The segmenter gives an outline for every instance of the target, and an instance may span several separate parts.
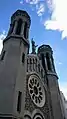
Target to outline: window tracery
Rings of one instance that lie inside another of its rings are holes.
[[[31,76],[30,77],[28,83],[29,95],[30,93],[31,98],[36,105],[40,107],[42,107],[44,105],[45,101],[45,94],[44,90],[39,81],[37,77],[33,75]]]

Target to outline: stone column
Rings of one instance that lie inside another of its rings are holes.
[[[34,59],[34,68],[36,72],[36,59]]]
[[[51,57],[52,63],[53,70],[55,73],[55,69],[53,57]]]
[[[46,70],[48,70],[47,61],[46,62],[46,57],[44,57],[45,65]]]
[[[9,27],[8,35],[10,35],[12,30],[12,24],[10,24],[10,29]]]
[[[35,71],[35,59],[33,57],[33,71]]]
[[[27,72],[29,72],[29,59],[27,59]]]
[[[38,74],[38,62],[37,60],[36,67],[36,71]]]
[[[29,34],[29,28],[27,26],[26,33],[26,37],[28,40]]]
[[[35,59],[35,67],[37,73],[37,59]]]
[[[30,59],[28,57],[28,72],[30,72]]]
[[[13,31],[13,34],[17,33],[16,32],[17,27],[18,23],[18,21],[16,19]]]
[[[50,61],[51,71],[54,71],[52,61],[51,56],[49,59]]]
[[[43,78],[43,70],[41,68],[41,78]]]
[[[33,57],[31,60],[31,66],[33,72]]]
[[[25,22],[23,20],[21,28],[21,35],[25,36],[24,35],[24,30]]]
[[[38,71],[40,74],[40,64],[38,62]]]
[[[49,55],[48,59],[45,57],[45,61],[46,63],[45,64],[46,64],[46,68],[47,68],[47,70],[53,71],[53,67],[52,67],[52,60],[51,60],[51,56]],[[47,60],[49,60],[49,65],[48,63]],[[49,68],[50,67],[50,69]],[[50,65],[50,66],[49,66]]]
[[[30,58],[30,71],[32,71],[32,58]]]

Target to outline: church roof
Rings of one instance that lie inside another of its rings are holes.
[[[19,10],[19,9],[12,15],[11,20],[16,16],[25,16],[31,21],[30,17],[26,11],[22,10]]]
[[[45,44],[41,45],[38,49],[38,52],[43,51],[46,49],[50,50],[51,51],[52,51],[52,47],[51,49],[50,45],[46,45]]]

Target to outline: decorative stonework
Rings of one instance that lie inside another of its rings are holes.
[[[30,111],[25,110],[24,119],[45,119],[45,117],[41,111],[39,110],[41,109],[34,109],[32,113],[28,112]]]
[[[39,107],[43,107],[45,103],[45,92],[41,83],[42,82],[40,82],[38,77],[34,75],[31,75],[28,81],[28,87],[29,93],[31,97],[31,98],[35,104]]]
[[[30,17],[26,11],[18,10],[12,15],[11,20],[11,21],[15,21],[14,20],[17,16],[19,19],[19,16],[23,18],[24,17],[28,18],[27,19],[27,21],[30,28],[30,25],[31,21]]]
[[[35,119],[44,119],[41,115],[37,114],[34,118]]]
[[[27,75],[26,82],[26,89],[25,93],[26,91],[25,102],[25,110],[28,110],[24,112],[30,111],[28,112],[30,112],[32,116],[33,110],[37,109],[41,109],[40,110],[43,114],[45,118],[46,119],[50,119],[49,112],[50,110],[51,112],[51,108],[49,111],[48,105],[48,101],[47,97],[48,99],[47,94],[48,94],[47,89],[46,90],[44,86],[45,94],[45,99],[46,101],[44,106],[43,107],[39,107],[36,105],[35,104],[31,98],[30,94],[29,93],[28,87],[28,83],[30,76],[35,75],[35,73],[34,73],[30,75]],[[41,78],[39,81],[40,83]],[[38,77],[37,74],[36,76]],[[52,117],[51,119],[53,119]]]

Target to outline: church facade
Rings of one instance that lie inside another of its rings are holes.
[[[39,47],[38,48],[37,53],[35,52],[36,46],[34,41],[32,39],[32,53],[29,53],[29,39],[28,41],[29,34],[29,30],[31,21],[30,17],[26,11],[18,10],[12,15],[11,20],[11,22],[9,30],[7,36],[4,40],[3,43],[3,47],[2,52],[0,58],[0,119],[65,119],[64,116],[62,105],[62,101],[61,99],[59,87],[58,82],[58,77],[55,68],[54,64],[53,53],[52,48],[48,45],[46,45],[44,44]]]

